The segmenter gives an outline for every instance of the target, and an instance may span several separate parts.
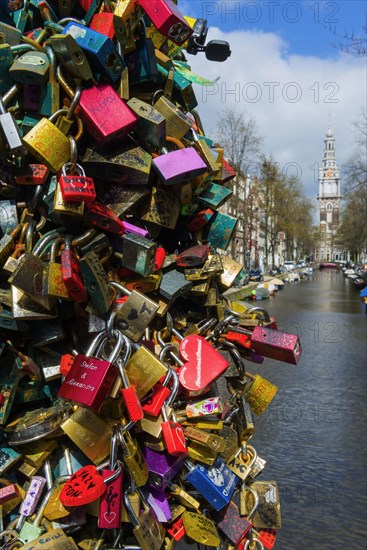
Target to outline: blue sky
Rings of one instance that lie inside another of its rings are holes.
[[[337,159],[341,168],[355,151],[355,129],[353,122],[357,121],[366,107],[367,87],[366,57],[355,57],[333,46],[343,42],[344,33],[360,35],[366,18],[367,2],[358,0],[339,1],[237,0],[179,0],[178,6],[185,15],[207,18],[210,27],[208,40],[215,38],[229,41],[233,53],[225,63],[209,62],[202,53],[195,56],[188,55],[188,61],[195,73],[217,82],[206,88],[194,85],[206,133],[217,137],[221,134],[216,127],[219,112],[230,109],[256,121],[259,135],[263,138],[262,153],[272,156],[284,173],[298,176],[307,194],[316,198],[318,190],[318,168],[322,158],[325,134],[330,123],[335,133]]]
[[[255,31],[262,31],[275,33],[282,37],[288,45],[287,54],[316,55],[322,57],[337,57],[337,51],[333,44],[337,44],[343,39],[333,35],[334,32],[341,37],[348,33],[361,34],[362,22],[366,20],[367,10],[367,3],[363,0],[320,1],[314,0],[298,0],[294,1],[280,0],[187,0],[183,3],[192,17],[203,17],[207,19],[210,26],[215,26],[227,32],[236,30],[240,28]]]

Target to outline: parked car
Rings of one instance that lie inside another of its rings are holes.
[[[249,273],[249,280],[252,281],[260,282],[263,281],[263,274],[261,270],[259,269],[251,269]]]
[[[284,263],[284,267],[289,271],[291,271],[295,269],[295,265],[293,261],[285,261]]]

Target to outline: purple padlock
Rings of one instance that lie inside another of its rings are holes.
[[[34,84],[30,83],[30,84],[23,84],[24,96],[24,109],[27,111],[32,111],[39,112],[40,108],[40,104],[42,96],[42,86],[38,84]]]
[[[197,152],[192,146],[174,151],[168,152],[166,148],[162,149],[163,154],[153,159],[152,165],[165,185],[171,185],[186,182],[208,171],[208,167]]]
[[[168,500],[164,491],[164,490],[151,487],[150,488],[144,487],[142,490],[150,507],[152,512],[156,518],[156,520],[162,523],[168,522],[172,519],[172,515]]]
[[[140,227],[134,225],[124,220],[123,221],[125,228],[125,233],[132,233],[140,236],[146,238],[148,235],[150,233],[146,230]]]
[[[143,447],[143,454],[147,464],[149,472],[149,478],[148,482],[149,486],[158,489],[164,490],[170,482],[182,468],[186,459],[186,455],[177,456],[169,455],[164,452],[155,451],[147,447]]]

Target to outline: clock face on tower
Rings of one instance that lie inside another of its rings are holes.
[[[334,175],[334,171],[332,169],[328,169],[326,175],[328,177],[332,177]]]

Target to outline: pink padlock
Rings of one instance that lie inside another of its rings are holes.
[[[189,147],[170,152],[165,148],[162,149],[163,154],[153,159],[152,166],[154,168],[165,185],[172,185],[189,181],[209,170],[207,166],[193,147]]]
[[[113,384],[117,376],[117,367],[113,364],[120,352],[123,344],[123,340],[120,333],[116,330],[116,343],[107,361],[93,356],[97,349],[103,349],[103,345],[107,339],[106,332],[99,333],[92,342],[85,355],[79,354],[76,357],[67,375],[58,392],[58,396],[88,406],[97,411],[99,411]]]
[[[82,91],[79,102],[81,117],[89,133],[101,146],[116,141],[125,136],[132,130],[137,122],[137,118],[133,112],[119,96],[111,86],[107,84],[98,84]]]

